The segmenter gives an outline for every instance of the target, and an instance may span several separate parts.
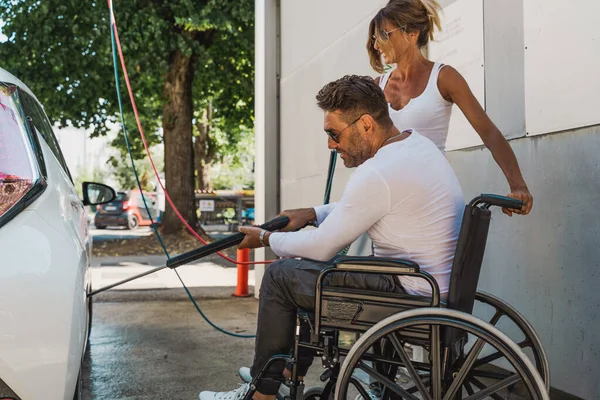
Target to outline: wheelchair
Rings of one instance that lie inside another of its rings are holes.
[[[298,310],[294,350],[289,356],[278,355],[271,358],[253,380],[244,400],[250,400],[255,391],[257,382],[271,363],[285,361],[291,369],[291,378],[281,378],[281,382],[290,387],[290,400],[360,399],[369,400],[374,394],[381,399],[437,400],[476,399],[549,399],[549,370],[547,358],[539,338],[532,327],[519,312],[502,300],[490,294],[476,291],[491,219],[491,206],[521,209],[522,202],[507,197],[482,194],[471,201],[465,208],[451,275],[447,303],[441,303],[439,288],[435,279],[412,261],[369,256],[341,256],[334,259],[331,266],[323,270],[317,280],[315,311]],[[324,286],[324,277],[338,271],[420,277],[431,285],[431,297]],[[295,361],[301,348],[313,351],[320,358],[325,370],[321,376],[324,386],[304,391],[303,382],[297,379]],[[515,342],[497,326],[501,320],[506,320],[521,339]],[[472,315],[473,310],[484,307],[491,316],[487,321]],[[426,356],[419,360],[408,354],[422,348]],[[358,339],[350,345],[344,338],[354,337]]]

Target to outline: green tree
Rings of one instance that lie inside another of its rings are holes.
[[[92,169],[88,166],[78,165],[76,169],[75,177],[74,182],[75,188],[80,197],[83,198],[82,187],[83,182],[98,182],[100,183],[106,181],[106,174],[103,170],[97,169]]]
[[[211,188],[216,190],[225,189],[254,189],[253,171],[254,163],[254,136],[252,130],[248,129],[241,132],[241,136],[237,142],[235,149],[230,150],[219,160],[211,164],[209,171],[211,179],[210,184]]]
[[[233,149],[245,130],[252,125],[253,83],[253,2],[249,0],[125,0],[114,2],[120,38],[143,127],[151,145],[163,140],[166,187],[172,199],[189,224],[195,227],[197,221],[193,191],[196,184],[203,188],[203,168]],[[94,128],[93,136],[106,134],[106,121],[118,122],[118,105],[114,88],[108,8],[104,1],[83,2],[78,0],[0,0],[0,14],[5,24],[2,29],[9,41],[0,44],[0,58],[4,67],[18,76],[29,86],[43,103],[50,118],[63,126],[70,122],[77,127]],[[131,111],[125,117],[131,135],[134,157],[140,159],[145,155]],[[165,232],[178,231],[181,225],[169,207],[162,224]],[[123,150],[124,146],[122,136],[112,143]],[[122,83],[121,96],[127,99],[126,87]],[[220,141],[215,138],[224,132],[227,138]],[[132,109],[127,100],[125,108]]]

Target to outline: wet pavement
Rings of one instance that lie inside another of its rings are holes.
[[[122,292],[105,296],[104,301],[95,301],[93,312],[93,325],[89,349],[84,366],[84,399],[197,399],[198,393],[202,389],[229,390],[236,387],[240,381],[237,375],[237,367],[251,364],[254,339],[244,339],[227,336],[210,327],[195,310],[193,304],[181,296],[165,297],[160,291],[152,293],[140,291],[131,293]],[[252,298],[229,298],[225,299],[199,299],[199,306],[213,322],[225,329],[241,334],[254,334],[258,301]]]
[[[151,275],[94,296],[92,330],[83,370],[84,379],[83,396],[84,400],[197,399],[200,390],[231,390],[241,383],[236,371],[241,366],[249,366],[252,362],[254,339],[227,336],[210,326],[195,309],[174,272],[167,268]],[[237,272],[235,265],[223,261],[215,255],[177,269],[202,311],[218,326],[238,334],[253,335],[255,331],[258,302],[253,297],[243,298],[230,297],[235,290]],[[93,289],[97,289],[164,264],[165,256],[120,256],[116,257],[94,257],[91,268]],[[126,230],[114,231],[97,231],[94,240],[108,233],[114,239],[131,232]],[[249,293],[253,294],[254,272],[250,266],[249,277]],[[135,232],[145,235],[144,229]]]

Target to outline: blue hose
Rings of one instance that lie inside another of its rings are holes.
[[[144,206],[151,220],[153,230],[168,260],[171,258],[154,221],[151,214],[145,198],[134,161],[124,118],[123,105],[120,90],[120,86],[115,39],[115,34],[114,27],[111,20],[110,30],[111,32],[111,44],[113,56],[113,60],[115,77],[119,107],[124,135],[127,148],[137,185],[140,191]],[[219,327],[209,320],[204,313],[203,313],[179,274],[175,269],[173,269],[181,282],[188,296],[194,305],[196,309],[208,324],[218,331],[227,335],[240,338],[255,338],[255,335],[245,335],[229,332],[224,329]]]

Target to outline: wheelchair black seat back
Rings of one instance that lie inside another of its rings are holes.
[[[515,391],[524,396],[519,398],[548,399],[549,377],[547,360],[538,337],[532,327],[514,308],[492,295],[476,292],[491,220],[491,206],[519,209],[522,203],[510,198],[493,195],[481,195],[472,200],[465,208],[452,269],[446,307],[440,303],[440,292],[436,281],[413,261],[375,257],[337,257],[332,266],[322,271],[317,282],[315,312],[298,311],[298,324],[311,332],[309,341],[299,333],[303,330],[298,328],[293,352],[288,361],[293,365],[301,348],[315,350],[326,370],[322,377],[326,387],[307,391],[307,399],[345,399],[354,391],[364,399],[379,397],[383,399],[425,399],[442,400],[491,398],[495,400],[513,398]],[[324,277],[336,271],[421,277],[431,285],[431,297],[323,286]],[[287,380],[292,399],[302,400],[303,387],[292,368],[292,378]],[[520,334],[519,340],[513,340],[495,326],[503,318],[509,320]],[[493,309],[493,317],[486,322],[471,315],[476,304]],[[340,332],[352,332],[361,337],[349,348],[340,343]],[[423,360],[411,359],[408,350],[421,347],[428,356]]]
[[[468,313],[472,312],[487,240],[491,218],[491,210],[487,207],[478,207],[479,197],[465,207],[453,263],[448,294],[448,308]]]

